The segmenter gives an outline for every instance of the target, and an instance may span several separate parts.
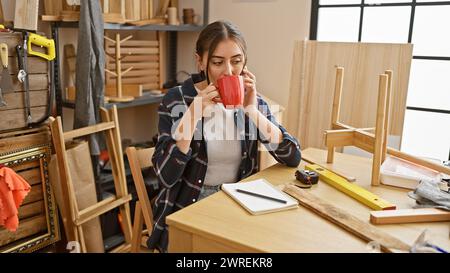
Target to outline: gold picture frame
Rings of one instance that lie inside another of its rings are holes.
[[[23,149],[5,154],[0,154],[0,165],[22,171],[17,174],[34,172],[34,183],[32,190],[39,201],[31,204],[39,203],[42,210],[28,219],[20,220],[18,232],[20,232],[21,226],[23,221],[23,225],[29,224],[31,229],[24,226],[22,230],[26,230],[26,237],[22,238],[18,237],[18,240],[13,240],[15,235],[6,230],[0,226],[0,253],[31,253],[50,245],[60,240],[60,233],[57,208],[53,192],[50,184],[48,167],[50,162],[51,153],[51,149],[49,145],[43,145],[39,146]],[[35,234],[27,234],[35,231],[36,225],[32,226],[38,220],[40,224],[40,229],[36,229]],[[1,245],[2,242],[8,242],[7,244]],[[27,197],[31,195],[30,191]],[[28,200],[26,197],[24,203]],[[21,211],[19,207],[19,216]]]

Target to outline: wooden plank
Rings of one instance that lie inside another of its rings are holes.
[[[67,132],[64,133],[64,138],[66,141],[72,139],[97,133],[109,130],[110,129],[115,128],[115,124],[112,122],[106,122],[102,123],[74,130]]]
[[[43,232],[47,230],[47,223],[45,215],[43,216],[38,216],[27,219],[20,222],[18,229],[15,233],[10,232],[4,228],[0,227],[0,247],[6,246],[8,244],[30,236]]]
[[[165,19],[163,18],[154,18],[150,19],[142,20],[130,22],[125,23],[128,25],[138,26],[151,25],[161,25],[165,24]]]
[[[19,175],[31,186],[37,185],[42,183],[41,174],[40,168],[35,168],[33,169],[29,169],[24,171],[18,172],[16,173]]]
[[[0,119],[0,131],[5,130],[18,129],[27,127],[27,124],[25,116],[25,109],[16,109],[14,110],[1,111],[2,119]],[[36,122],[40,119],[45,116],[47,111],[46,107],[31,107],[32,121]]]
[[[74,86],[75,84],[76,70],[76,53],[75,48],[73,44],[67,44],[65,45],[64,46],[64,56],[66,68],[66,71],[68,71],[69,80],[68,82],[68,86]]]
[[[30,191],[29,193],[24,200],[22,205],[27,205],[25,204],[33,203],[38,201],[43,200],[43,191],[42,186],[41,184],[37,184],[39,185],[32,186]]]
[[[133,62],[159,62],[160,58],[159,56],[155,55],[130,55],[132,56],[128,56],[122,60],[122,64]],[[115,60],[109,56],[105,56],[107,57],[107,62],[111,63],[115,63]]]
[[[29,77],[29,84],[30,91],[39,90],[45,90],[49,88],[49,75],[47,74],[30,74]],[[24,88],[23,84],[18,81],[17,77],[13,78],[13,91],[17,92],[18,91],[25,91]]]
[[[388,90],[388,76],[384,74],[379,76],[379,83],[378,98],[376,118],[376,124],[375,141],[373,158],[372,171],[372,186],[379,186],[381,181],[381,175],[380,170],[382,162],[382,155],[384,143],[384,126],[386,110],[386,105]]]
[[[62,10],[62,1],[58,0],[44,0],[44,4],[45,12],[44,10],[45,15],[59,15]]]
[[[19,220],[27,219],[28,218],[39,215],[45,215],[45,202],[43,200],[21,206],[18,211],[19,213]]]
[[[143,84],[143,87],[144,91],[147,90],[158,90],[160,89],[160,85],[157,83],[152,83],[150,84]]]
[[[51,141],[50,135],[48,131],[43,131],[45,132],[41,132],[33,134],[28,134],[22,135],[18,134],[13,137],[0,138],[0,154],[9,152],[29,147],[50,143]],[[6,115],[0,119],[0,123],[1,125],[1,121],[7,117]],[[38,162],[36,163],[33,162],[32,166],[38,165]],[[1,134],[0,136],[10,136],[7,134]],[[22,170],[25,168],[21,168],[18,165],[18,170]],[[2,127],[0,125],[0,131]],[[26,163],[24,166],[28,166]],[[16,167],[13,168],[16,170]]]
[[[123,62],[122,65],[122,69],[126,70],[127,69],[131,67],[133,67],[133,69],[159,69],[159,63],[155,62]],[[113,63],[107,63],[107,69],[114,70],[115,68],[115,64]]]
[[[28,59],[28,72],[30,75],[33,74],[43,74],[48,72],[49,67],[49,63],[43,59],[42,58],[29,56]],[[17,57],[13,56],[9,56],[9,70],[11,75],[17,76],[18,72],[18,66],[17,61],[18,63]]]
[[[143,20],[150,19],[151,17],[149,13],[149,6],[150,2],[147,0],[140,0],[140,13],[139,20]]]
[[[156,41],[148,40],[128,40],[120,44],[122,48],[127,47],[138,47],[136,48],[145,47],[156,47],[156,49],[159,45],[159,42],[155,40]],[[107,47],[113,49],[115,49],[115,45],[111,44],[113,43],[108,43]]]
[[[331,146],[334,147],[338,147],[349,146],[353,145],[354,130],[328,130],[324,132],[325,145],[329,147]]]
[[[426,208],[424,209],[405,209],[389,211],[374,211],[370,212],[370,222],[377,225],[386,224],[395,224],[414,223],[433,222],[450,221],[450,211],[448,211],[432,208]]]
[[[4,101],[8,104],[6,106],[2,107],[0,113],[2,113],[1,111],[11,110],[16,109],[23,109],[26,107],[24,102],[23,95],[24,97],[23,92],[17,92],[13,93],[3,94]],[[48,102],[48,91],[44,90],[45,91],[36,91],[30,92],[30,101],[31,107],[35,107],[46,106]]]
[[[125,10],[126,18],[127,21],[136,21],[140,20],[140,9],[139,11],[140,4],[140,0],[125,0],[126,6]]]
[[[30,162],[21,164],[18,166],[13,167],[13,170],[17,172],[25,170],[34,168],[39,167],[40,164],[39,161],[34,161]]]
[[[122,88],[122,94],[125,96],[139,97],[143,95],[143,86],[141,85],[123,85]],[[117,92],[116,87],[115,85],[110,85],[105,87],[105,95],[108,96],[116,96]]]
[[[128,54],[142,55],[146,55],[159,54],[159,49],[157,48],[132,48],[124,47],[126,48],[121,48],[121,52],[122,56],[124,56]],[[106,53],[115,55],[116,50],[112,48],[107,48],[106,51]]]
[[[284,192],[285,192],[298,200],[302,206],[306,207],[325,219],[337,225],[358,237],[368,242],[376,242],[380,244],[382,250],[388,252],[394,252],[395,250],[406,251],[410,252],[411,246],[381,230],[376,228],[343,210],[328,203],[304,190],[292,185],[289,185],[284,188]]]
[[[159,82],[159,78],[154,76],[149,76],[147,77],[141,77],[123,78],[123,81],[122,79],[123,84],[142,84],[144,85],[148,83],[154,83],[158,84]]]
[[[132,199],[131,194],[127,196],[123,197],[113,201],[105,205],[95,205],[91,206],[86,209],[79,212],[79,217],[75,220],[75,224],[77,225],[81,225],[99,216],[120,206],[127,204]]]
[[[163,89],[163,85],[167,80],[167,74],[166,76],[167,70],[166,64],[167,62],[167,55],[166,51],[167,45],[167,33],[165,32],[158,32],[158,39],[160,43],[159,48],[160,49],[159,62],[160,66],[159,67],[160,71],[159,86],[160,89]]]
[[[20,29],[32,31],[37,31],[38,27],[38,20],[39,0],[15,0],[15,6],[14,29]]]

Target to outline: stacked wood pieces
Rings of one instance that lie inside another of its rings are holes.
[[[154,15],[153,0],[101,0],[101,4],[103,11],[104,22],[109,23],[119,23],[117,24],[130,23],[134,25],[135,21],[137,25],[156,24],[164,23],[165,20],[160,18],[155,20]],[[43,21],[79,21],[79,10],[67,5],[66,0],[45,0],[45,15],[41,16]]]
[[[56,21],[75,22],[79,21],[80,14],[79,13],[79,6],[72,6],[68,5],[66,0],[44,0],[44,15],[42,15],[42,21]]]
[[[7,105],[0,108],[0,132],[23,128],[27,127],[25,113],[25,92],[23,84],[19,82],[17,78],[18,70],[18,62],[15,48],[22,40],[21,34],[17,33],[0,34],[0,42],[8,44],[9,67],[13,82],[13,87],[14,93],[3,94],[3,98]],[[46,115],[48,101],[49,87],[49,73],[48,75],[49,63],[45,60],[38,57],[28,56],[28,69],[27,73],[29,74],[31,111],[33,121],[37,121]],[[38,47],[33,49],[44,54],[45,50]]]
[[[31,191],[24,200],[19,209],[19,226],[17,232],[10,232],[0,226],[0,252],[15,252],[17,251],[30,252],[53,243],[60,239],[58,222],[56,214],[56,209],[53,195],[44,167],[43,161],[39,160],[31,160],[11,166],[15,172],[28,182],[31,187]],[[0,158],[4,155],[15,156],[20,153],[29,148],[42,146],[46,146],[50,149],[51,138],[48,126],[38,128],[23,130],[0,134]],[[48,234],[44,241],[38,244],[29,243],[32,241],[38,242],[40,237],[44,234]]]
[[[143,90],[148,90],[161,89],[165,74],[163,71],[165,67],[163,63],[165,61],[164,54],[163,45],[165,42],[165,34],[159,33],[158,40],[129,40],[123,43],[121,48],[122,56],[126,56],[122,61],[122,69],[126,70],[132,67],[133,69],[122,78],[122,83],[125,85],[142,85]],[[110,55],[115,55],[115,45],[111,41],[105,40],[105,52]],[[114,71],[115,69],[115,59],[110,56],[107,56],[107,60],[106,69]],[[106,76],[106,82],[107,86],[115,85],[116,77],[107,73]]]

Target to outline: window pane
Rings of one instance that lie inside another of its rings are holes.
[[[402,144],[402,151],[417,156],[441,160],[448,160],[450,145],[450,114],[443,114],[417,111],[407,110],[405,116],[405,121]]]
[[[413,33],[414,55],[425,56],[450,56],[450,36],[448,33],[448,26],[450,26],[450,6],[416,6],[415,19]]]
[[[359,25],[360,12],[360,8],[319,8],[319,14],[318,31],[317,40],[324,41],[337,41],[356,42],[358,41]]]
[[[450,110],[450,61],[420,60],[413,60],[411,70],[410,85],[409,85],[407,105],[414,107],[419,107],[437,109]]]
[[[410,3],[413,1],[409,0],[366,0],[365,3],[368,4],[373,4],[390,3],[406,3],[406,2]]]
[[[361,0],[320,0],[320,5],[327,5],[344,4],[360,4],[361,2]]]
[[[366,42],[402,43],[407,43],[409,30],[411,7],[369,7],[364,10],[363,22],[362,41]]]

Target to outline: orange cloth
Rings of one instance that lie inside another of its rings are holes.
[[[24,199],[29,193],[31,188],[29,184],[20,176],[11,169],[6,167],[0,167],[0,226],[3,226],[7,229],[12,232],[16,231],[19,225],[18,210]]]

